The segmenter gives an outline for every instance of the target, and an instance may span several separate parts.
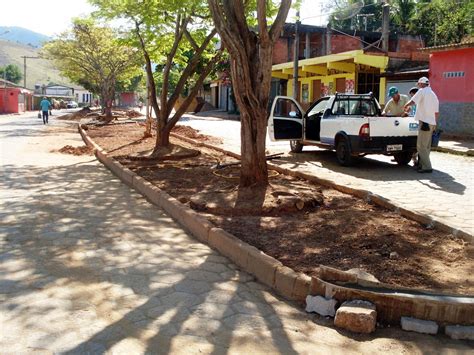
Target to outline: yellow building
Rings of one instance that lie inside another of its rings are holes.
[[[350,93],[361,94],[372,92],[379,100],[380,104],[385,104],[385,94],[386,78],[379,76],[386,70],[389,60],[388,56],[383,55],[367,54],[360,50],[351,51],[307,59],[299,60],[298,67],[298,100],[304,105],[308,105],[320,97],[337,93]],[[291,96],[293,91],[293,61],[272,66],[272,77],[279,79],[287,79],[281,93]]]

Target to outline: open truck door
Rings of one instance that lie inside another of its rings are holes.
[[[302,139],[303,129],[303,118],[304,112],[298,102],[292,98],[281,96],[276,96],[273,102],[268,123],[268,132],[271,141],[292,140],[297,140]]]

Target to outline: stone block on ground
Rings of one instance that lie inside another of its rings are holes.
[[[299,273],[295,281],[294,287],[292,293],[292,299],[303,302],[304,301],[305,301],[310,289],[311,277],[302,273]]]
[[[334,317],[336,313],[335,309],[336,303],[337,305],[337,300],[333,299],[327,299],[321,296],[312,296],[308,295],[306,298],[306,312],[315,312],[322,316],[329,316]]]
[[[438,330],[438,325],[436,322],[432,321],[418,319],[410,317],[401,317],[401,326],[403,330],[410,331],[427,334],[437,334]]]
[[[375,331],[377,317],[376,306],[369,302],[359,300],[355,300],[343,303],[336,313],[334,324],[338,327],[357,333],[371,333]]]
[[[446,335],[452,338],[452,339],[461,340],[474,340],[474,326],[467,326],[453,325],[450,325],[446,326],[445,331]]]
[[[295,281],[298,275],[291,269],[287,267],[283,266],[277,268],[275,275],[275,288],[280,294],[289,299],[291,299]]]

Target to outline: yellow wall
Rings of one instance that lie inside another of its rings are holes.
[[[316,76],[301,78],[299,78],[299,82],[301,83],[300,88],[300,99],[302,95],[301,89],[303,84],[309,84],[309,94],[310,102],[314,102],[313,88],[313,84],[312,84],[314,80],[321,80],[321,83],[327,86],[331,83],[335,90],[336,84],[336,79],[340,78],[344,78],[347,80],[355,80],[355,73],[342,73],[340,74],[336,74],[325,76]],[[293,90],[293,80],[288,80],[286,96],[292,96]]]

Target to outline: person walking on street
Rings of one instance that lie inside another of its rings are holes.
[[[425,77],[421,77],[418,81],[417,85],[419,89],[417,93],[405,104],[404,109],[408,110],[411,106],[416,105],[415,120],[419,121],[419,126],[417,142],[417,147],[419,163],[418,172],[421,173],[432,173],[432,168],[429,154],[430,156],[432,134],[436,127],[439,114],[439,100],[429,85],[429,79]]]
[[[40,107],[42,112],[43,124],[48,124],[49,112],[51,105],[49,101],[48,101],[46,97],[43,97],[42,101],[40,103]]]
[[[409,100],[408,96],[400,94],[397,87],[394,86],[389,88],[388,96],[391,98],[386,104],[382,113],[383,116],[390,116],[403,117],[407,115],[404,109],[404,106]]]

